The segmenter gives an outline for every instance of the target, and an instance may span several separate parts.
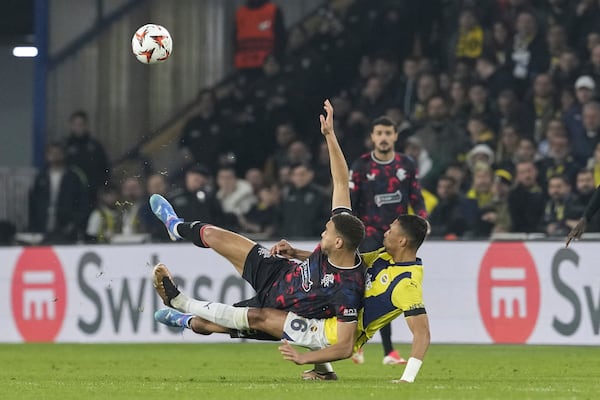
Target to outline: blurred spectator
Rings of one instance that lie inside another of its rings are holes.
[[[431,169],[433,163],[427,151],[423,146],[422,142],[417,136],[412,136],[407,139],[405,146],[405,154],[411,158],[414,161],[418,171],[416,177],[417,179],[421,179],[421,177],[426,176]]]
[[[600,83],[600,42],[592,48],[589,61],[584,65],[582,73],[589,76],[595,81],[595,87],[599,87]]]
[[[563,88],[572,87],[580,73],[580,63],[579,58],[576,52],[570,49],[562,51],[558,59],[557,64],[553,67],[551,71],[554,82],[558,87]]]
[[[417,86],[417,81],[419,70],[418,61],[414,58],[409,57],[403,61],[403,74],[400,92],[400,97],[397,102],[402,105],[403,115],[408,116],[412,115],[413,108],[417,100],[416,90]]]
[[[494,163],[494,152],[488,145],[484,144],[478,144],[472,148],[469,152],[466,157],[466,162],[470,172],[473,174],[477,165],[479,164],[483,164],[491,168]]]
[[[217,174],[217,183],[218,189],[216,196],[220,203],[223,212],[234,215],[238,217],[248,212],[252,206],[256,203],[256,198],[254,194],[252,186],[246,181],[237,177],[234,167],[225,166],[220,168]]]
[[[455,125],[449,120],[447,106],[445,100],[439,96],[434,96],[429,101],[427,111],[427,118],[422,128],[417,131],[415,135],[421,141],[431,157],[433,164],[430,172],[423,179],[423,184],[427,187],[432,187],[443,170],[447,165],[457,160],[459,155],[464,152],[468,147],[466,135]]]
[[[455,182],[459,192],[464,193],[469,189],[470,185],[470,179],[469,172],[464,162],[456,161],[449,164],[443,172],[443,175],[446,176],[451,177]]]
[[[519,134],[524,135],[523,113],[519,103],[518,102],[515,93],[512,89],[505,89],[499,93],[496,104],[496,114],[494,117],[495,122],[500,130],[507,125],[513,125]]]
[[[492,200],[488,205],[480,210],[480,219],[478,229],[477,236],[487,237],[492,233],[502,233],[511,232],[512,228],[512,223],[509,208],[508,199],[512,182],[512,174],[506,170],[500,169],[495,171],[494,176],[494,182],[492,186]]]
[[[466,126],[470,108],[468,97],[468,90],[466,84],[459,80],[454,80],[451,84],[449,95],[449,115],[454,122],[461,128]]]
[[[491,98],[496,99],[501,92],[512,87],[512,83],[510,75],[503,68],[499,68],[495,60],[490,57],[484,56],[477,59],[476,64],[476,74],[480,81],[487,90]]]
[[[148,177],[146,183],[146,189],[147,195],[145,201],[142,202],[140,207],[139,214],[140,227],[141,231],[150,234],[151,238],[156,241],[169,241],[170,239],[168,234],[164,227],[164,225],[153,213],[148,202],[149,197],[153,194],[159,194],[167,198],[168,190],[168,184],[165,176],[159,173],[155,173]]]
[[[89,206],[87,193],[79,175],[65,164],[65,155],[63,145],[57,142],[52,142],[47,146],[45,155],[46,159],[46,167],[37,174],[29,196],[29,229],[33,232],[44,233],[46,242],[55,243],[64,243],[75,242],[84,232],[87,214],[87,210]]]
[[[295,140],[289,144],[286,153],[286,165],[292,165],[300,163],[310,163],[312,158],[312,154],[307,144],[300,140]]]
[[[273,54],[277,57],[281,56],[285,47],[286,35],[283,15],[279,7],[270,1],[266,0],[247,0],[245,5],[239,6],[236,11],[235,21],[234,44],[234,62],[236,69],[242,73],[249,80],[253,80],[260,76],[265,59],[269,54]]]
[[[549,27],[546,34],[546,42],[548,49],[550,57],[550,70],[553,71],[559,64],[562,53],[567,50],[567,34],[565,28],[561,25],[556,24]]]
[[[225,153],[227,144],[226,139],[226,129],[223,125],[222,121],[216,113],[215,108],[216,100],[214,91],[210,90],[203,90],[199,93],[193,116],[187,121],[182,131],[179,146],[182,152],[182,158],[186,161],[184,166],[188,166],[193,164],[202,165],[210,169],[217,169],[221,155]]]
[[[249,168],[246,172],[244,179],[251,185],[253,193],[257,196],[259,191],[265,184],[265,178],[263,173],[260,169],[256,168]]]
[[[513,232],[523,232],[525,233],[538,232],[539,226],[544,209],[544,194],[537,183],[538,170],[532,161],[519,161],[516,165],[516,185],[511,191],[508,198],[508,203],[512,224],[512,228]]]
[[[568,120],[570,129],[569,134],[572,139],[575,158],[582,163],[586,163],[588,158],[592,156],[592,151],[595,146],[600,140],[600,103],[593,101],[589,101],[581,105],[581,123],[577,118],[577,110],[574,110],[573,120]],[[585,97],[581,94],[577,98],[582,98],[585,102]]]
[[[600,142],[594,147],[593,157],[589,159],[586,165],[587,168],[592,170],[594,174],[594,181],[596,186],[600,186]]]
[[[537,152],[534,141],[529,138],[520,138],[515,155],[514,162],[517,163],[523,161],[529,161],[534,162],[539,158]]]
[[[247,213],[239,216],[239,223],[242,230],[264,238],[272,238],[277,233],[279,218],[279,205],[276,191],[279,190],[275,187],[262,186],[257,192],[258,200],[250,209]]]
[[[419,76],[417,82],[416,101],[410,114],[410,121],[413,123],[419,123],[425,119],[427,115],[427,108],[430,99],[438,93],[438,84],[435,75],[426,73]]]
[[[87,222],[86,235],[87,240],[94,243],[109,243],[111,239],[114,235],[122,233],[122,221],[121,214],[118,207],[119,197],[119,191],[113,185],[104,185],[98,193],[98,205],[91,213]]]
[[[573,149],[573,155],[578,162],[585,163],[589,155],[588,145],[586,138],[586,130],[583,124],[583,107],[594,99],[595,85],[593,79],[589,76],[584,75],[577,78],[574,85],[576,101],[570,109],[563,114],[563,120],[567,129]]]
[[[276,171],[284,165],[289,164],[287,157],[288,146],[294,141],[298,139],[298,135],[292,123],[288,121],[278,124],[275,128],[275,136],[276,146],[270,158],[269,164],[269,168]]]
[[[473,63],[482,53],[484,41],[484,32],[473,10],[466,8],[461,11],[458,21],[458,28],[456,37],[451,40],[451,45],[449,47],[452,52],[450,55],[450,60],[459,59],[466,59]],[[455,63],[450,62],[450,66]]]
[[[493,198],[492,188],[493,180],[493,171],[488,163],[477,162],[473,168],[473,175],[471,189],[466,193],[466,198],[469,199],[475,200],[479,209],[482,209],[486,207],[492,202]]]
[[[560,175],[567,179],[569,185],[574,184],[576,175],[580,167],[573,159],[570,154],[570,148],[567,135],[564,129],[553,131],[548,140],[549,146],[548,156],[538,161],[537,166],[539,173],[539,182],[544,189],[545,184],[551,176]]]
[[[500,138],[495,156],[495,161],[496,165],[503,169],[510,171],[514,171],[514,163],[520,139],[520,137],[517,131],[513,125],[506,125],[501,129]]]
[[[531,78],[548,70],[550,58],[546,44],[543,37],[540,32],[534,15],[529,11],[521,11],[516,18],[515,28],[516,32],[513,41],[513,47],[510,56],[513,77],[517,83],[517,90],[522,96],[527,89],[527,85]]]
[[[453,239],[464,236],[472,230],[476,221],[478,213],[476,202],[470,199],[466,199],[458,190],[457,184],[455,180],[448,176],[441,176],[438,181],[436,194],[439,202],[430,215],[429,220],[431,227],[431,235],[434,237],[440,237],[448,239]]]
[[[282,219],[280,225],[280,236],[287,238],[305,238],[316,237],[322,232],[322,224],[327,218],[328,213],[326,209],[327,202],[321,191],[313,182],[314,176],[314,172],[310,166],[305,164],[297,164],[292,167],[290,175],[291,185],[285,188],[282,203]]]
[[[492,27],[492,37],[489,44],[484,49],[485,53],[489,54],[499,66],[503,67],[508,64],[509,60],[508,56],[512,48],[512,39],[510,35],[510,30],[506,22],[500,20],[495,22]]]
[[[370,119],[374,119],[375,117],[383,114],[385,110],[390,104],[390,100],[384,96],[385,85],[380,77],[370,77],[361,92],[361,96],[358,102],[358,106],[366,115]]]
[[[70,128],[70,132],[65,141],[65,151],[67,164],[81,171],[85,177],[89,202],[85,206],[86,218],[91,209],[95,206],[97,198],[97,192],[101,186],[105,185],[109,179],[110,173],[107,157],[104,148],[100,142],[91,136],[89,128],[89,121],[87,113],[83,111],[76,111],[69,117]]]
[[[481,144],[486,145],[491,149],[495,146],[496,142],[495,134],[486,121],[482,118],[478,116],[473,116],[468,119],[467,126],[467,130],[469,137],[471,146],[476,146]]]
[[[595,183],[593,170],[587,168],[579,171],[577,175],[576,182],[575,198],[572,205],[572,212],[566,216],[567,220],[566,223],[570,230],[583,215],[586,208],[597,185]],[[591,232],[600,232],[600,215],[596,214],[592,218],[588,223],[586,231]]]
[[[141,225],[139,213],[145,198],[143,183],[138,177],[127,177],[121,185],[121,200],[119,209],[122,215],[122,234],[128,235],[140,233],[144,233]]]
[[[527,97],[523,105],[523,116],[524,120],[523,135],[531,137],[536,141],[542,140],[547,125],[550,120],[558,116],[558,109],[555,96],[555,89],[550,75],[543,73],[538,75],[534,78],[532,95]]]
[[[540,230],[545,232],[549,236],[563,236],[567,234],[570,229],[567,224],[567,217],[573,214],[574,199],[571,190],[571,186],[567,178],[561,175],[555,175],[548,179],[548,199],[545,206]]]
[[[233,222],[225,218],[222,208],[213,191],[210,185],[211,181],[211,176],[209,171],[203,167],[191,167],[186,171],[184,188],[179,188],[170,193],[168,198],[178,215],[185,220],[199,220],[208,223],[229,228]]]

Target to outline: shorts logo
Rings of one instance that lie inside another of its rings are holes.
[[[377,206],[380,207],[385,204],[394,204],[399,203],[401,202],[403,197],[401,192],[398,189],[396,192],[383,194],[379,194],[374,196],[374,201]]]
[[[318,329],[318,327],[314,325],[312,325],[310,326],[310,330],[312,333],[316,333]]]
[[[61,329],[65,315],[67,301],[65,280],[61,264],[51,247],[41,247],[39,248],[25,248],[19,258],[12,278],[11,291],[12,313],[18,330],[25,342],[51,342],[55,340]]]
[[[258,252],[259,255],[266,259],[271,257],[270,251],[264,247],[259,247]]]
[[[300,268],[302,280],[302,287],[305,292],[309,292],[311,290],[313,283],[311,280],[311,276],[310,269],[309,260],[307,260],[300,264],[298,268]]]
[[[488,249],[481,262],[478,281],[478,293],[481,317],[488,333],[495,343],[525,343],[535,328],[540,308],[540,285],[535,264],[526,246],[521,243],[492,243]]]
[[[330,274],[325,274],[321,280],[321,285],[324,287],[328,287],[333,284],[334,284],[334,277],[333,273],[328,273]]]

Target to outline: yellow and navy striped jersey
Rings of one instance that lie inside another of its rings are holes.
[[[422,295],[423,267],[421,259],[417,258],[415,261],[398,263],[394,261],[391,255],[382,248],[376,251],[362,254],[363,259],[367,267],[366,274],[365,293],[363,308],[359,311],[357,339],[355,345],[355,350],[363,346],[381,328],[403,313],[407,317],[426,313]],[[337,342],[337,321],[334,317],[325,321],[325,332],[329,342],[333,344]]]

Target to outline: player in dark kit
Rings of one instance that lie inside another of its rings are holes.
[[[333,131],[333,108],[328,100],[325,104],[326,117],[320,116],[322,133],[328,144],[333,185],[332,208],[332,217],[326,224],[320,243],[304,262],[296,262],[269,254],[270,250],[238,234],[199,221],[188,223],[178,218],[170,204],[162,197],[156,194],[151,196],[150,203],[153,212],[165,225],[172,239],[187,239],[200,247],[211,248],[229,260],[244,279],[250,283],[257,293],[255,297],[229,308],[220,307],[215,303],[203,302],[187,298],[174,287],[168,271],[162,263],[154,269],[154,284],[163,301],[167,306],[193,313],[198,308],[208,308],[214,310],[216,320],[223,318],[234,321],[234,328],[241,330],[247,329],[249,307],[263,308],[267,307],[289,311],[291,316],[286,322],[286,329],[291,332],[298,329],[294,324],[294,315],[319,319],[337,317],[337,344],[326,349],[325,354],[316,354],[311,363],[346,358],[351,354],[355,338],[358,311],[362,306],[365,278],[365,265],[356,250],[364,237],[364,224],[351,214],[347,164]],[[324,364],[321,371],[306,371],[323,374],[333,374],[330,364]],[[217,327],[210,332],[229,332]]]
[[[587,227],[587,224],[594,216],[600,209],[600,185],[595,190],[593,194],[588,203],[583,216],[571,230],[567,236],[566,243],[567,248],[573,239],[577,240],[581,238]]]
[[[383,246],[383,236],[390,226],[390,222],[395,220],[398,215],[408,214],[410,205],[416,215],[427,219],[427,213],[421,191],[420,185],[416,177],[417,169],[412,159],[403,154],[394,151],[395,145],[398,138],[398,133],[394,121],[386,117],[379,117],[372,122],[370,138],[373,143],[374,150],[359,157],[352,165],[350,173],[350,185],[352,206],[356,213],[366,226],[366,237],[360,247],[361,253],[377,250]],[[401,364],[406,362],[392,346],[390,325],[385,325],[380,331],[384,352],[383,363],[388,365]],[[353,356],[353,361],[357,363],[363,363],[365,359],[361,351]]]

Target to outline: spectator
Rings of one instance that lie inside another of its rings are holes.
[[[219,202],[216,198],[210,184],[211,176],[208,170],[203,167],[194,166],[189,168],[186,172],[185,177],[185,183],[183,188],[179,188],[170,193],[168,197],[176,212],[179,216],[185,220],[200,220],[212,224],[230,227],[235,224],[233,220],[226,218]]]
[[[282,219],[280,225],[281,230],[280,235],[287,238],[305,238],[316,237],[321,233],[322,227],[322,222],[327,219],[327,212],[322,204],[327,204],[321,190],[313,182],[314,176],[314,172],[310,166],[306,164],[297,164],[292,167],[290,175],[291,185],[284,190],[282,205]]]
[[[165,242],[170,240],[167,232],[164,228],[164,224],[158,219],[154,215],[147,200],[141,203],[139,213],[140,229],[141,231],[149,234],[154,241],[160,241]],[[148,177],[146,183],[146,189],[147,195],[159,194],[167,198],[168,188],[168,184],[165,176],[159,173],[155,173]]]
[[[582,111],[582,124],[585,131],[585,136],[579,134],[575,139],[577,144],[573,145],[581,150],[576,152],[577,159],[582,161],[589,159],[592,155],[592,149],[595,149],[596,144],[600,142],[600,103],[593,101],[584,104]]]
[[[594,179],[594,171],[588,168],[586,168],[579,171],[577,175],[576,182],[575,198],[572,204],[572,212],[566,215],[567,220],[566,223],[569,229],[572,229],[583,215],[586,208],[597,186]],[[586,231],[591,232],[600,232],[600,215],[596,214],[588,222]]]
[[[396,100],[402,105],[403,115],[408,116],[412,115],[413,108],[417,100],[416,90],[417,86],[417,81],[419,69],[418,65],[418,61],[414,58],[409,57],[403,61],[403,76],[400,93],[400,98]]]
[[[506,125],[501,131],[497,149],[496,151],[495,158],[496,165],[503,169],[510,171],[514,171],[514,163],[520,139],[520,137],[517,131],[513,125]]]
[[[523,106],[523,111],[524,124],[523,129],[524,135],[532,137],[536,142],[543,139],[543,134],[549,121],[557,116],[558,110],[555,95],[555,89],[550,75],[545,73],[537,75],[534,79],[533,90],[532,95],[527,98]]]
[[[273,238],[278,229],[279,213],[279,204],[276,191],[279,189],[276,187],[262,186],[258,191],[258,201],[252,206],[248,212],[239,217],[239,221],[241,229],[254,235],[264,238]]]
[[[532,139],[528,138],[520,138],[515,155],[514,162],[518,163],[522,161],[529,161],[533,162],[536,161],[539,157],[536,149],[535,144]]]
[[[593,171],[594,175],[594,181],[596,186],[600,186],[600,142],[598,143],[597,143],[594,149],[593,156],[593,157],[589,159],[587,164],[586,166]]]
[[[499,20],[494,23],[492,27],[492,37],[490,43],[484,48],[484,52],[491,56],[499,66],[503,67],[507,65],[509,61],[507,55],[509,55],[512,48],[512,39],[510,35],[510,30],[506,22]]]
[[[491,104],[489,100],[487,89],[481,83],[476,83],[469,88],[468,95],[470,104],[469,111],[469,116],[483,120],[488,127],[495,128],[496,124],[494,118],[494,114],[492,111]]]
[[[259,77],[265,60],[269,54],[273,54],[277,57],[281,56],[285,47],[286,37],[283,15],[279,7],[270,1],[266,0],[247,0],[245,5],[237,7],[235,19],[234,65],[250,82]]]
[[[265,186],[265,178],[263,173],[260,169],[256,168],[249,168],[246,172],[244,179],[251,185],[253,193],[257,196],[260,189]]]
[[[477,116],[473,116],[469,118],[467,125],[467,131],[469,135],[470,141],[470,146],[476,146],[481,144],[486,145],[491,148],[495,145],[496,141],[495,134],[488,124],[483,118]]]
[[[520,94],[523,95],[531,78],[548,70],[550,58],[546,44],[542,36],[539,31],[535,17],[530,11],[523,11],[518,14],[515,26],[516,32],[514,36],[512,51],[510,57],[513,77],[517,83],[517,89]]]
[[[431,157],[433,164],[430,173],[424,179],[423,184],[427,187],[431,187],[446,166],[451,163],[457,160],[460,154],[464,153],[468,145],[466,136],[449,120],[447,107],[444,99],[438,95],[429,100],[427,112],[427,120],[421,129],[416,132],[415,136],[420,139]]]
[[[571,192],[571,186],[567,178],[561,175],[554,175],[548,181],[548,199],[545,206],[540,230],[545,232],[549,236],[565,236],[570,230],[567,224],[567,217],[573,214],[574,199]]]
[[[74,243],[83,232],[86,221],[88,204],[88,197],[79,175],[66,165],[64,149],[61,143],[53,142],[47,146],[45,155],[46,159],[46,167],[37,174],[32,188],[29,195],[29,229],[33,232],[43,233],[45,237],[44,241],[51,243]]]
[[[450,102],[449,107],[449,115],[455,124],[461,128],[466,126],[470,108],[469,100],[467,95],[468,91],[466,84],[459,80],[454,80],[451,84],[449,95]]]
[[[413,124],[420,123],[426,118],[428,104],[430,99],[438,93],[438,84],[435,75],[425,73],[418,78],[417,82],[416,101],[410,114],[410,120]]]
[[[222,209],[225,213],[232,214],[237,217],[248,212],[252,206],[256,203],[256,198],[254,194],[252,186],[246,181],[237,177],[234,167],[225,166],[220,168],[217,174],[217,181],[218,189],[216,196],[220,203]]]
[[[508,199],[512,182],[512,174],[508,171],[500,169],[495,171],[494,178],[494,182],[492,186],[492,201],[485,207],[481,209],[478,230],[478,236],[487,237],[492,233],[502,233],[511,232],[512,228],[512,223],[509,208]]]
[[[87,207],[84,205],[86,219],[88,214],[95,205],[99,188],[107,183],[110,173],[107,157],[104,149],[100,142],[91,136],[89,128],[89,121],[87,113],[83,111],[76,111],[69,117],[70,127],[70,132],[65,141],[65,151],[67,164],[74,168],[79,169],[83,174],[87,188],[88,200]]]
[[[544,209],[544,194],[537,182],[538,171],[535,165],[532,161],[519,161],[516,165],[516,185],[511,191],[508,198],[508,204],[512,225],[512,231],[525,233],[538,232],[539,227]]]
[[[214,91],[210,90],[202,90],[199,94],[193,117],[187,121],[182,131],[179,146],[182,152],[182,158],[187,161],[184,166],[189,166],[193,164],[202,165],[210,169],[215,169],[218,165],[222,154],[226,153],[226,130],[215,110],[216,99]]]
[[[456,38],[452,40],[453,45],[449,48],[453,51],[450,56],[450,60],[459,59],[466,59],[470,62],[473,63],[482,53],[484,41],[484,33],[483,29],[472,9],[465,8],[461,11],[458,22],[458,29]],[[452,65],[455,63],[451,62],[448,64]]]
[[[142,181],[136,177],[127,177],[121,185],[121,200],[119,209],[120,209],[122,221],[122,233],[125,235],[129,235],[139,233],[143,233],[140,220],[140,210],[145,199],[144,187]]]
[[[564,49],[561,53],[558,59],[557,64],[553,67],[551,72],[555,85],[560,88],[569,88],[573,86],[580,72],[580,63],[579,58],[576,52],[570,49]]]
[[[546,44],[549,52],[550,58],[550,70],[553,71],[558,66],[560,58],[563,52],[567,50],[567,34],[565,28],[561,25],[556,24],[549,27],[547,31],[546,38]]]
[[[512,88],[512,81],[505,69],[499,68],[495,60],[490,57],[484,56],[477,59],[476,66],[476,74],[480,81],[487,90],[492,99],[496,99],[501,92]]]
[[[452,178],[448,176],[441,176],[438,181],[436,193],[439,201],[437,205],[430,215],[429,221],[431,225],[431,235],[435,237],[442,237],[448,239],[453,239],[464,236],[472,230],[477,217],[478,211],[475,200],[466,199],[463,195],[459,193],[456,181]]]
[[[600,83],[600,44],[596,44],[592,49],[589,62],[583,67],[583,74],[590,76],[594,81],[595,87],[599,87]]]
[[[580,76],[575,83],[575,95],[577,100],[575,104],[564,114],[563,119],[567,129],[572,145],[574,158],[581,164],[585,164],[591,153],[589,146],[594,143],[589,141],[594,139],[594,132],[598,130],[595,123],[598,106],[590,106],[586,114],[587,122],[587,126],[592,128],[590,132],[592,136],[588,135],[583,114],[583,110],[586,105],[592,102],[595,89],[595,84],[592,78],[588,76]]]
[[[479,209],[482,209],[486,207],[492,202],[493,198],[492,188],[493,180],[493,172],[489,164],[481,162],[477,162],[473,168],[473,174],[472,185],[466,196],[467,199],[475,200]]]
[[[109,243],[114,235],[122,233],[122,221],[121,214],[118,208],[119,196],[118,190],[113,185],[106,185],[101,188],[98,194],[98,206],[91,213],[87,222],[86,235],[87,240],[93,243]]]

